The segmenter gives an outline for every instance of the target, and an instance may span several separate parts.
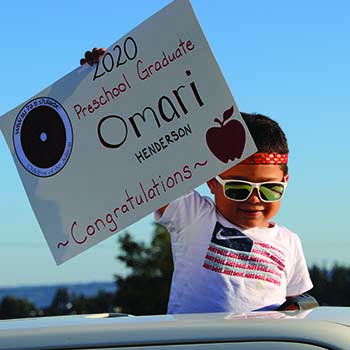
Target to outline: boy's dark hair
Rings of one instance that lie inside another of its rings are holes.
[[[274,152],[282,154],[288,154],[289,150],[288,146],[287,139],[283,131],[277,122],[266,116],[259,114],[254,114],[241,112],[242,117],[246,124],[259,152],[268,153],[272,153]],[[281,168],[285,174],[289,173],[287,164],[282,164]]]

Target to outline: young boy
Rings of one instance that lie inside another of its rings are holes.
[[[156,219],[168,228],[171,238],[174,263],[174,271],[167,313],[229,312],[240,313],[256,310],[274,310],[285,301],[287,296],[299,295],[311,289],[312,285],[300,241],[297,235],[286,228],[278,225],[271,220],[277,213],[288,182],[288,147],[285,135],[276,122],[265,116],[241,113],[256,144],[259,152],[206,182],[214,197],[214,201],[194,191],[159,209],[156,213]]]
[[[271,221],[280,209],[280,202],[285,192],[288,181],[288,144],[284,133],[276,122],[263,115],[241,113],[259,151],[206,183],[215,199],[203,196],[194,191],[159,209],[155,214],[157,221],[166,226],[171,236],[174,270],[167,313],[227,312],[241,313],[257,310],[274,310],[284,302],[288,296],[298,295],[310,290],[312,286],[300,240],[296,234]],[[104,53],[104,49],[97,48],[86,53],[80,64],[95,64]]]

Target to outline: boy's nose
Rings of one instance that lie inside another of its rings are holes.
[[[252,193],[248,199],[246,200],[251,203],[256,203],[260,202],[260,199],[258,194],[258,190],[255,188],[254,188]]]

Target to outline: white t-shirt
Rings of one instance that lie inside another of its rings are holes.
[[[156,219],[168,229],[171,235],[174,270],[167,313],[229,312],[234,313],[241,313],[256,310],[273,310],[285,301],[286,296],[298,295],[312,289],[312,284],[308,271],[300,240],[296,234],[276,224],[271,228],[241,229],[229,222],[216,210],[215,203],[208,197],[202,197],[198,192],[194,191],[170,203],[160,219],[156,212]]]

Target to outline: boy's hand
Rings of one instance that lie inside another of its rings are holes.
[[[86,51],[84,56],[85,57],[80,60],[80,65],[86,64],[86,63],[90,65],[91,66],[99,61],[100,58],[105,54],[106,50],[105,48],[95,48],[91,51]]]

